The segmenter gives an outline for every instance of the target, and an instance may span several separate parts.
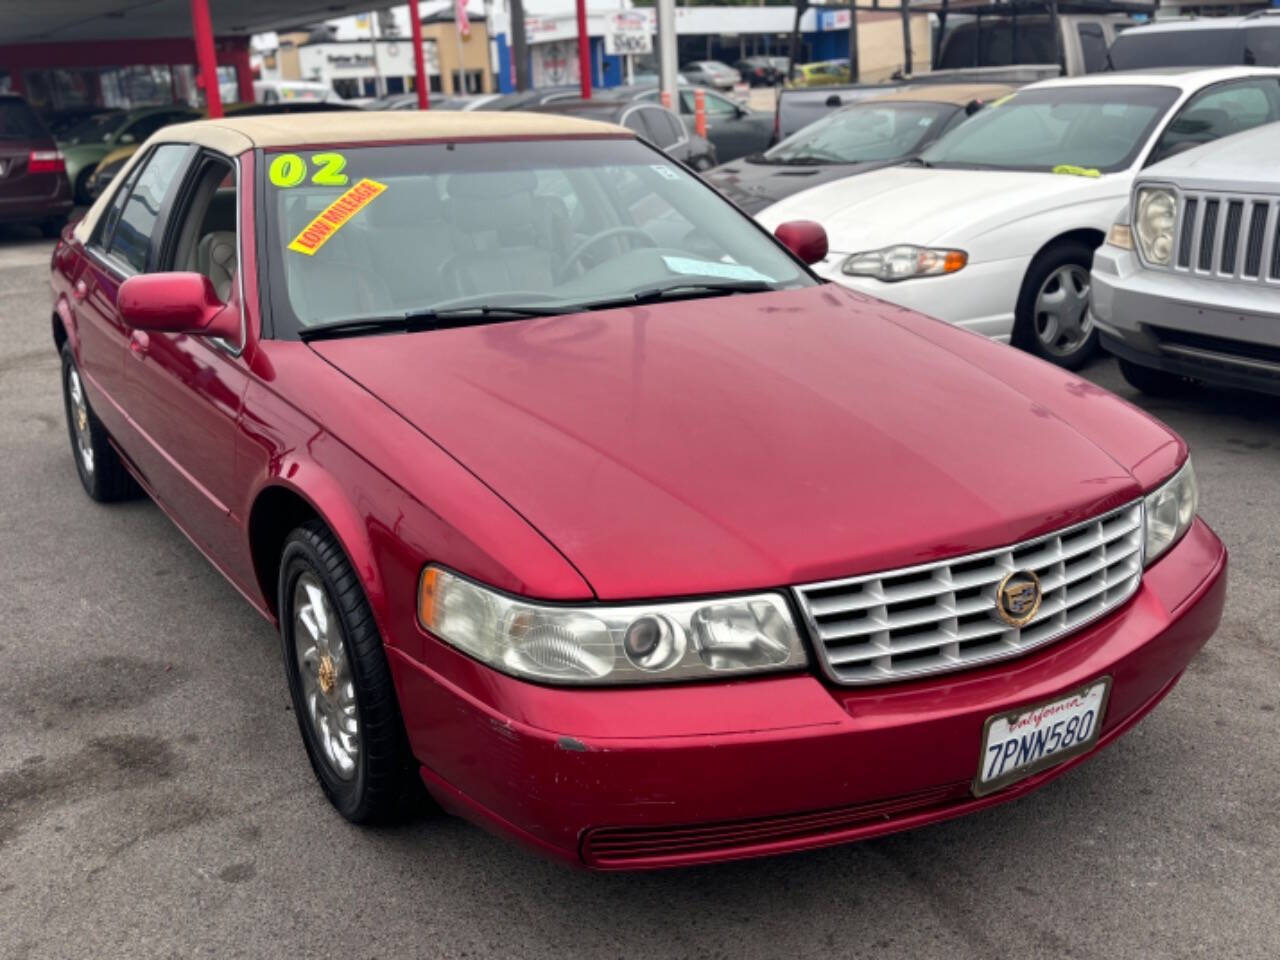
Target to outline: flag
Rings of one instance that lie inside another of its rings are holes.
[[[470,24],[467,12],[466,4],[466,0],[455,0],[455,20],[458,31],[464,37],[468,37],[470,33]]]

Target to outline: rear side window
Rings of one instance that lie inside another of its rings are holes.
[[[1032,63],[1057,63],[1059,59],[1053,30],[1047,21],[1019,19],[1015,22],[1011,19],[965,23],[948,32],[939,61],[934,69],[951,69],[985,66],[1003,66]]]
[[[0,98],[0,139],[13,140],[46,139],[49,135],[38,117],[25,101],[13,98]]]
[[[1155,31],[1139,28],[1127,31],[1115,40],[1110,49],[1112,65],[1117,70],[1135,70],[1173,66],[1200,66],[1235,65],[1244,63],[1243,34],[1241,30],[1224,28],[1186,29]]]
[[[1101,24],[1085,22],[1078,25],[1078,34],[1082,52],[1084,69],[1086,73],[1092,73],[1101,72],[1107,69],[1107,44]]]
[[[148,252],[157,221],[166,199],[182,170],[188,146],[180,144],[162,144],[152,152],[124,203],[107,250],[109,255],[139,272],[146,270]]]

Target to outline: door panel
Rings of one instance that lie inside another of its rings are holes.
[[[128,450],[132,445],[129,441],[130,429],[118,406],[123,400],[123,359],[128,346],[129,331],[118,318],[115,302],[121,276],[105,266],[93,255],[83,255],[72,284],[71,308],[75,316],[79,342],[78,366],[85,382],[91,407],[111,435]]]

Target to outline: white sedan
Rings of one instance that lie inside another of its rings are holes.
[[[1097,339],[1088,310],[1090,268],[1093,252],[1125,205],[1134,176],[1147,165],[1199,145],[1280,118],[1280,70],[1242,67],[1100,74],[1030,84],[963,123],[910,163],[830,183],[788,197],[757,215],[768,230],[786,221],[815,220],[827,230],[830,253],[814,268],[825,277],[874,296],[1023,347],[1067,368],[1078,368],[1094,353]]]

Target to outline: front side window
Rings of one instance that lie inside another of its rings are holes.
[[[1270,77],[1224,83],[1205,89],[1190,98],[1163,132],[1148,162],[1154,163],[1200,145],[1274,121],[1280,116],[1280,80]]]
[[[1179,96],[1177,87],[1116,85],[1047,86],[1025,90],[977,114],[922,152],[922,159],[937,167],[1034,171],[1048,172],[1063,164],[1107,173],[1129,168],[1159,122]]]
[[[904,102],[857,104],[829,114],[781,142],[763,155],[763,162],[783,164],[809,164],[813,165],[893,160],[909,156],[937,125],[944,124],[960,110],[946,103]]]
[[[264,154],[266,198],[263,235],[275,336],[289,336],[321,324],[361,317],[394,317],[413,312],[481,305],[567,313],[661,289],[728,283],[783,289],[816,282],[782,248],[705,184],[651,148],[630,138],[523,142],[517,152],[503,142],[373,146],[331,151]],[[334,170],[334,152],[342,157],[341,186],[320,170]]]
[[[1271,67],[1280,66],[1280,28],[1273,27],[1251,27],[1245,30],[1245,42],[1244,63]]]
[[[128,193],[106,250],[110,256],[138,272],[146,271],[152,236],[164,202],[182,170],[188,147],[181,144],[162,144],[152,152]]]

